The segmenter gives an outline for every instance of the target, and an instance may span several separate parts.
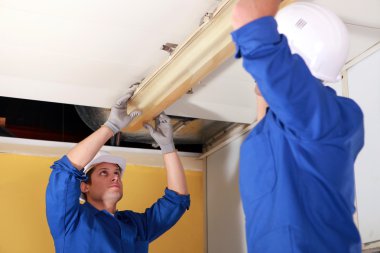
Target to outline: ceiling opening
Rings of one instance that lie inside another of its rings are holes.
[[[0,97],[0,136],[63,142],[71,142],[75,143],[79,142],[101,126],[108,118],[109,109],[58,103],[4,97]],[[174,140],[177,150],[185,152],[193,152],[202,153],[204,144],[214,136],[218,135],[225,129],[234,123],[228,122],[207,120],[174,116],[169,115],[171,118],[174,131]],[[106,145],[125,147],[152,149],[158,148],[154,141],[150,136],[147,130],[143,128],[135,132],[123,132],[111,139]]]

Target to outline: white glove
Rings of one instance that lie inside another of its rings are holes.
[[[155,130],[150,124],[144,124],[144,127],[149,130],[150,134],[160,147],[163,154],[170,153],[175,151],[175,148],[173,140],[173,131],[172,127],[170,123],[170,119],[166,114],[162,113],[157,117],[155,119],[156,126]]]
[[[118,99],[116,103],[112,106],[110,114],[107,121],[103,124],[106,126],[111,129],[114,135],[127,126],[133,119],[141,114],[141,111],[137,110],[134,111],[129,114],[127,114],[127,104],[128,100],[132,97],[135,91],[138,86],[138,83],[136,83],[129,87],[129,88],[126,93],[122,97]]]

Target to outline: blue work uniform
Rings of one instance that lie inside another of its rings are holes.
[[[236,58],[242,57],[244,67],[256,81],[263,96],[269,105],[266,115],[251,132],[241,146],[240,155],[240,190],[246,222],[246,238],[249,253],[361,253],[361,242],[359,233],[353,221],[355,192],[354,177],[354,162],[364,143],[363,115],[357,104],[350,99],[337,96],[334,90],[325,86],[312,75],[302,58],[296,54],[292,55],[286,37],[278,33],[276,20],[272,17],[263,17],[252,22],[233,32],[232,36],[237,48]]]
[[[165,190],[165,195],[143,213],[138,213],[131,211],[117,211],[114,216],[105,210],[99,211],[89,203],[79,204],[80,188],[80,182],[86,179],[85,174],[74,167],[66,156],[65,156],[53,164],[46,195],[46,208],[47,218],[57,253],[84,253],[88,252],[95,253],[120,253],[124,252],[133,253],[147,253],[149,243],[158,237],[174,225],[189,207],[190,203],[190,199],[189,195],[180,195],[168,189]]]

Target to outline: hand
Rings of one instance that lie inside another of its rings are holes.
[[[275,16],[279,7],[281,0],[239,0],[235,6],[232,15],[232,24],[234,29],[236,30],[245,25],[255,20],[265,16]]]
[[[175,151],[175,148],[173,140],[173,131],[172,127],[170,123],[170,119],[166,114],[162,113],[157,117],[155,119],[156,125],[156,129],[155,129],[149,124],[144,124],[144,127],[149,130],[150,134],[160,147],[163,154],[170,153]]]
[[[112,106],[110,114],[108,120],[103,124],[112,130],[113,134],[115,134],[128,125],[133,119],[141,114],[141,111],[136,110],[132,112],[129,114],[127,114],[127,104],[128,100],[132,97],[138,85],[138,83],[137,83],[130,86],[125,95],[118,99],[116,103]]]

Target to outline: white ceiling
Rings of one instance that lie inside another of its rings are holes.
[[[181,43],[197,28],[204,13],[215,4],[214,0],[179,1],[175,0],[143,1],[67,0],[63,1],[53,0],[1,0],[0,5],[0,76],[1,94],[10,96],[103,107],[109,107],[112,103],[130,84],[139,81],[150,73],[168,58],[168,54],[159,48],[167,42]],[[34,93],[24,89],[26,83],[31,88]]]
[[[362,1],[354,0],[310,0],[310,2],[314,2],[321,5],[325,6],[332,10],[343,19],[345,23],[376,28],[380,29],[380,17],[379,13],[380,11],[380,0],[360,0]]]
[[[110,107],[115,99],[123,93],[127,86],[146,77],[162,64],[168,58],[168,54],[159,48],[167,42],[180,44],[198,28],[202,16],[208,11],[213,10],[219,1],[213,0],[200,0],[182,1],[174,0],[146,1],[115,0],[111,1],[99,0],[0,0],[0,96],[12,97],[99,107]],[[216,120],[250,123],[255,119],[255,104],[251,77],[243,71],[240,61],[230,59],[193,89],[193,94],[187,94],[167,110],[168,114]],[[356,0],[315,0],[315,2],[328,6],[338,13],[349,25],[352,45],[350,53],[350,60],[380,41],[380,0]]]

